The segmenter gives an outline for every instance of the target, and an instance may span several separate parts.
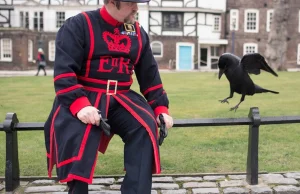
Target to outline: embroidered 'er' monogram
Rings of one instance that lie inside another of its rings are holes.
[[[106,43],[107,43],[109,51],[122,52],[127,53],[127,55],[130,51],[131,45],[131,40],[128,36],[120,34],[119,29],[116,28],[114,31],[114,34],[111,33],[107,31],[103,32],[103,38]]]

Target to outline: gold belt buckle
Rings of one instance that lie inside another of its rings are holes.
[[[117,91],[117,87],[118,81],[116,80],[107,80],[107,84],[106,93],[108,95],[115,95]],[[110,88],[109,90],[111,83],[114,83],[115,87],[114,88],[114,92],[110,92]]]

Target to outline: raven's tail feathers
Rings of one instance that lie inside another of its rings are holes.
[[[264,93],[268,92],[276,94],[279,94],[279,92],[266,89],[259,87],[261,86],[255,85],[255,93]]]
[[[270,92],[275,94],[279,94],[279,92],[265,89],[265,92]]]

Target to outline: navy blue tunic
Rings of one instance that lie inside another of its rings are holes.
[[[138,23],[132,24],[119,23],[108,14],[104,7],[94,11],[84,12],[68,19],[58,32],[56,40],[56,51],[54,71],[54,83],[56,95],[52,109],[45,125],[45,139],[47,152],[48,172],[49,177],[55,164],[60,182],[67,182],[75,179],[90,183],[92,182],[98,151],[104,153],[113,134],[109,137],[105,136],[96,126],[82,123],[76,116],[77,112],[83,108],[90,105],[94,106],[100,110],[102,117],[106,118],[109,110],[110,99],[113,98],[129,112],[147,131],[152,142],[154,152],[153,173],[161,173],[158,142],[158,132],[155,118],[161,113],[168,113],[168,99],[163,87],[156,62],[151,51],[148,35]],[[130,89],[133,81],[132,76],[134,72],[136,75],[143,97]]]

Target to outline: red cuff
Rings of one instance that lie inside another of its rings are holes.
[[[159,114],[164,113],[168,114],[169,116],[168,108],[164,106],[159,106],[155,108],[154,111],[155,116],[156,118]]]
[[[71,104],[70,108],[69,108],[71,112],[74,115],[72,116],[76,116],[77,113],[83,108],[87,106],[91,106],[91,104],[88,99],[88,98],[84,96],[82,97],[81,97],[77,99]]]

